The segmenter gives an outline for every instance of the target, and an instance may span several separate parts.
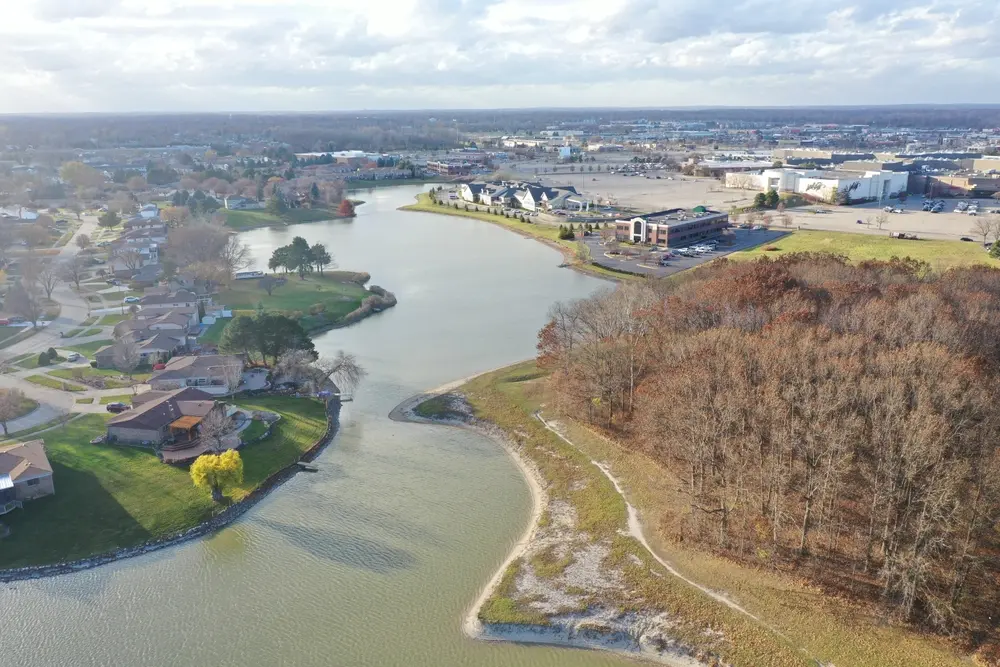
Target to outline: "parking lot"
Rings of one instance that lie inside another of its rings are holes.
[[[662,253],[654,253],[648,262],[640,258],[614,258],[605,255],[606,249],[600,237],[596,236],[585,237],[584,241],[588,246],[594,263],[613,270],[658,277],[664,277],[699,265],[734,252],[773,242],[787,234],[784,230],[755,230],[734,229],[732,234],[720,238],[720,244],[715,251],[691,257],[675,256],[662,266],[657,265]],[[722,244],[721,239],[729,239],[733,243],[726,245]]]

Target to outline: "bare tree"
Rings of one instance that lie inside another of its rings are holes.
[[[365,376],[366,372],[358,362],[355,356],[339,350],[333,359],[321,358],[312,365],[325,381],[328,378],[332,380],[342,394],[352,394]]]
[[[76,256],[61,263],[58,268],[60,277],[66,282],[73,283],[78,291],[80,288],[80,284],[86,275],[87,262],[81,256]]]
[[[75,240],[76,245],[82,250],[85,250],[90,247],[91,243],[91,238],[86,234],[79,234]]]
[[[61,280],[61,267],[51,262],[47,262],[41,266],[38,272],[38,284],[44,291],[47,299],[51,300],[52,293]]]
[[[31,322],[33,326],[37,326],[37,322],[43,311],[42,301],[40,289],[37,283],[23,278],[21,280],[12,284],[8,290],[5,300],[5,309],[20,315]]]
[[[0,390],[0,426],[2,426],[4,436],[8,435],[8,422],[16,418],[21,414],[22,406],[25,400],[25,395],[20,389],[12,388],[14,389]]]
[[[267,292],[268,296],[271,296],[274,289],[280,285],[284,284],[285,280],[268,275],[258,281],[258,287]]]
[[[252,263],[252,258],[249,245],[239,240],[238,236],[234,234],[227,234],[225,241],[221,246],[218,252],[218,258],[230,278],[238,271],[245,269]]]
[[[242,382],[244,365],[242,360],[232,357],[225,357],[216,369],[226,388],[227,394],[231,397],[235,394]]]
[[[882,229],[884,225],[888,223],[888,215],[883,211],[874,216],[873,221],[877,229],[880,230]]]
[[[142,266],[143,258],[141,254],[135,249],[124,246],[113,251],[110,257],[114,260],[120,261],[127,270],[134,272]]]
[[[136,386],[134,380],[134,372],[141,362],[141,354],[138,345],[133,336],[128,335],[120,338],[113,344],[113,363],[115,368],[127,376],[130,385],[134,393],[136,393]]]
[[[976,216],[973,220],[970,233],[982,237],[984,245],[988,240],[990,235],[994,233],[994,228],[992,218],[985,216]]]
[[[233,430],[233,425],[231,419],[225,414],[224,410],[216,408],[209,412],[199,424],[198,432],[200,437],[209,443],[211,451],[219,453],[225,450],[224,444],[225,436]]]

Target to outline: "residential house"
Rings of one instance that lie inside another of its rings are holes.
[[[0,516],[21,506],[21,502],[55,494],[52,467],[45,452],[43,439],[0,447]]]
[[[148,220],[158,220],[160,216],[160,211],[157,205],[158,204],[150,203],[142,206],[139,211],[138,217]]]
[[[215,410],[225,410],[224,406],[216,402],[214,396],[194,388],[185,388],[164,392],[148,392],[135,397],[133,409],[121,413],[109,419],[107,433],[109,441],[132,443],[149,443],[155,445],[178,442],[189,442],[197,438],[197,428],[203,419]]]
[[[165,362],[175,355],[187,352],[188,346],[186,333],[180,332],[156,332],[155,334],[142,340],[136,340],[140,359],[140,365],[152,365]],[[97,350],[94,356],[97,368],[106,369],[116,368],[114,345],[107,345]]]
[[[140,298],[139,305],[140,310],[138,315],[140,319],[149,319],[158,317],[167,313],[182,313],[190,317],[192,325],[196,325],[200,322],[199,303],[206,307],[213,305],[211,296],[199,296],[187,289],[164,294],[149,294]]]
[[[145,319],[135,318],[121,321],[114,327],[114,338],[119,339],[129,334],[137,340],[144,340],[150,338],[158,332],[164,332],[187,335],[192,324],[190,313],[169,311],[161,315]]]
[[[155,371],[149,382],[153,390],[171,390],[186,387],[196,387],[208,393],[219,395],[224,395],[230,392],[226,375],[226,368],[238,368],[241,375],[244,363],[241,357],[233,355],[204,355],[202,356],[178,356],[171,359],[163,370]]]
[[[459,197],[468,202],[475,203],[480,203],[480,196],[487,187],[487,183],[467,183],[460,186],[458,190]]]
[[[126,233],[130,231],[141,229],[148,229],[162,227],[163,224],[159,217],[149,217],[138,215],[130,218],[123,223],[123,231]]]
[[[227,210],[251,210],[263,208],[263,204],[255,200],[239,196],[229,196],[224,198],[224,205]]]

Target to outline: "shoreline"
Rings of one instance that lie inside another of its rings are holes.
[[[327,408],[328,423],[327,430],[312,447],[302,453],[298,460],[270,475],[245,497],[229,506],[216,515],[183,531],[153,539],[137,545],[125,547],[76,560],[50,564],[0,570],[0,583],[44,579],[86,570],[144,555],[176,546],[210,535],[234,523],[262,500],[295,476],[302,470],[298,463],[314,461],[331,443],[339,430],[339,419],[341,404],[338,399]]]
[[[621,631],[608,633],[599,630],[570,625],[561,626],[506,624],[484,624],[479,617],[479,612],[498,588],[512,563],[526,555],[541,526],[540,521],[550,502],[546,481],[534,462],[522,454],[507,434],[499,427],[488,422],[478,424],[452,419],[425,418],[414,413],[414,408],[429,399],[450,394],[456,389],[481,376],[501,370],[505,366],[450,382],[404,400],[388,414],[391,420],[408,423],[456,427],[485,437],[497,444],[507,453],[522,474],[531,494],[532,508],[529,522],[502,562],[477,595],[462,620],[462,632],[471,639],[492,642],[507,642],[589,650],[603,650],[638,662],[664,664],[674,667],[701,667],[704,663],[682,652],[653,652]]]
[[[476,220],[497,226],[525,238],[541,243],[559,252],[562,256],[564,261],[560,266],[573,270],[588,276],[616,283],[643,276],[621,272],[621,277],[607,275],[598,269],[590,268],[590,264],[581,264],[577,261],[573,251],[549,239],[522,231],[511,227],[498,220],[490,220],[470,215],[464,215],[462,210],[446,209],[441,211],[424,209],[419,202],[402,206],[396,209],[402,211],[446,215]],[[615,272],[605,267],[599,267],[605,271]]]

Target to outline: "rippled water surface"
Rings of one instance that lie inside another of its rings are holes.
[[[47,580],[0,585],[0,666],[250,665],[581,666],[627,664],[612,656],[566,649],[490,644],[469,640],[461,633],[461,617],[525,527],[531,504],[524,480],[502,450],[490,441],[458,430],[390,422],[386,415],[398,402],[423,389],[532,356],[537,332],[552,301],[588,295],[604,283],[558,267],[557,252],[490,225],[461,218],[395,211],[420,189],[405,187],[357,194],[366,202],[356,219],[244,233],[262,265],[272,249],[298,235],[326,244],[343,269],[370,271],[375,283],[397,293],[399,306],[351,327],[318,336],[317,347],[326,354],[341,348],[358,354],[370,376],[342,414],[342,431],[319,459],[320,473],[298,475],[229,528],[207,539],[93,570]]]

